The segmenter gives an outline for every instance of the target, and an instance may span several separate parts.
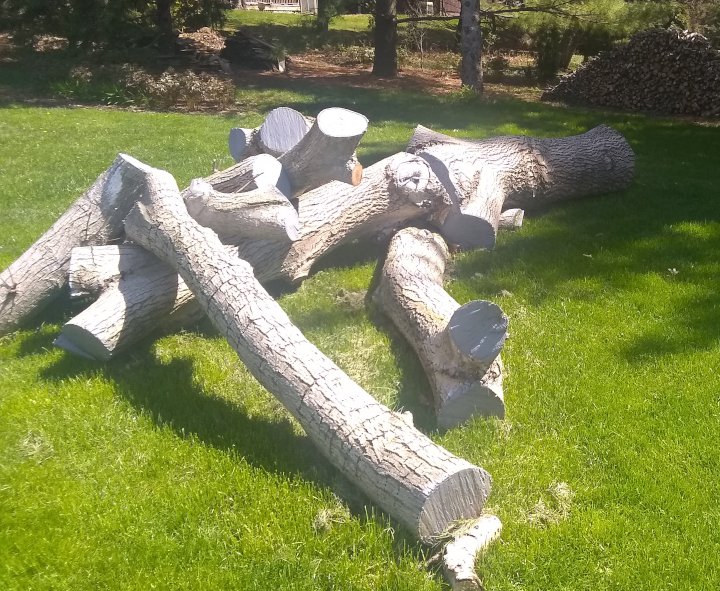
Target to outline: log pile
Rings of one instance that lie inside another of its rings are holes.
[[[258,129],[233,128],[229,145],[237,164],[180,190],[171,175],[122,154],[83,196],[21,257],[0,275],[0,335],[17,329],[67,286],[73,297],[96,300],[64,326],[54,344],[73,353],[97,360],[110,360],[159,327],[174,329],[206,315],[223,334],[255,377],[286,406],[331,463],[352,480],[366,495],[423,541],[432,543],[460,521],[481,519],[476,527],[447,550],[445,569],[454,586],[472,588],[480,584],[472,572],[473,557],[499,530],[499,523],[480,517],[492,482],[487,472],[453,455],[418,432],[407,418],[377,403],[302,335],[260,284],[274,279],[296,284],[309,275],[315,262],[342,244],[377,236],[392,237],[372,300],[416,350],[431,385],[439,427],[448,429],[477,415],[505,417],[500,353],[507,336],[508,318],[496,304],[482,300],[459,304],[443,289],[443,278],[451,247],[492,247],[498,228],[520,228],[525,207],[621,189],[632,181],[634,156],[624,138],[604,125],[579,136],[546,140],[506,136],[482,141],[459,140],[418,126],[406,150],[363,169],[354,153],[367,127],[367,118],[346,109],[328,108],[312,119],[284,107],[273,111]]]
[[[611,51],[603,52],[560,80],[559,84],[543,93],[542,100],[618,108],[625,110],[710,117],[720,117],[720,51],[713,48],[708,40],[699,34],[676,30],[651,29],[635,34],[627,44]]]
[[[279,48],[264,41],[241,31],[236,31],[225,40],[225,44],[219,56],[233,65],[243,68],[258,70],[275,70],[281,72],[286,72],[288,59]]]

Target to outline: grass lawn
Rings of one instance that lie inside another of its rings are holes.
[[[0,109],[0,269],[8,265],[123,151],[175,174],[180,185],[209,172],[214,159],[225,166],[228,127],[257,124],[265,110],[284,103],[313,115],[328,104],[355,108],[372,121],[359,156],[366,165],[402,148],[416,123],[457,135],[480,137],[498,134],[568,135],[605,121],[624,133],[637,153],[637,181],[627,192],[566,204],[527,219],[521,231],[503,234],[495,251],[458,254],[447,284],[455,299],[494,298],[511,318],[511,337],[505,348],[507,421],[481,420],[438,434],[424,402],[430,392],[409,346],[377,315],[341,294],[367,291],[375,266],[371,248],[337,257],[295,291],[280,296],[281,305],[307,336],[380,401],[414,411],[416,423],[456,454],[485,467],[495,478],[489,506],[505,523],[502,538],[477,565],[489,590],[603,590],[716,589],[720,587],[720,453],[720,294],[720,213],[718,207],[720,127],[515,102],[486,103],[461,97],[308,86],[295,91],[243,90],[243,118],[3,105]],[[224,340],[204,329],[148,340],[129,355],[105,365],[79,360],[51,346],[66,313],[55,307],[32,327],[0,339],[0,588],[5,590],[152,589],[442,589],[441,579],[424,569],[424,550],[363,499],[319,455],[280,405],[251,378]]]

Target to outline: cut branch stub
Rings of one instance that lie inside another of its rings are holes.
[[[201,179],[195,179],[182,194],[188,211],[192,217],[202,225],[210,228],[217,233],[223,243],[232,244],[244,238],[260,238],[293,241],[299,238],[299,222],[297,212],[284,194],[274,186],[240,193],[222,193],[213,189],[209,183]]]
[[[149,169],[147,192],[124,221],[128,236],[176,268],[193,292],[210,319],[227,339],[256,379],[278,398],[298,421],[328,460],[375,502],[423,541],[433,540],[457,520],[479,517],[490,489],[490,476],[483,470],[453,455],[407,424],[404,419],[378,403],[308,341],[255,279],[249,264],[228,254],[213,232],[201,227],[187,214],[174,181],[169,174]]]
[[[141,177],[134,165],[135,160],[121,153],[111,165],[79,199],[75,201],[47,232],[40,237],[28,250],[0,274],[0,336],[13,331],[25,320],[38,312],[58,295],[67,282],[67,273],[72,247],[85,244],[102,244],[120,238],[123,233],[122,220],[138,196],[138,188]]]
[[[292,194],[289,181],[281,163],[273,156],[266,154],[259,154],[243,160],[229,168],[215,173],[204,179],[217,191],[225,193],[236,193],[261,188],[275,187],[288,197]]]
[[[298,195],[334,180],[340,181],[354,185],[358,185],[362,177],[362,168],[355,155],[355,150],[367,129],[368,121],[366,117],[356,112],[341,108],[328,108],[320,112],[310,130],[290,149],[279,158],[288,176],[294,195]]]
[[[502,389],[502,367],[499,355],[507,335],[507,318],[499,307],[489,302],[475,301],[461,306],[444,290],[442,282],[449,251],[444,241],[438,234],[415,228],[405,228],[393,237],[373,298],[374,302],[390,318],[417,353],[431,385],[438,424],[441,428],[450,428],[476,415],[487,415],[503,417],[505,413]]]
[[[623,136],[609,127],[601,125],[584,134],[562,138],[540,139],[521,136],[504,136],[478,141],[461,140],[418,126],[408,146],[408,151],[428,160],[454,200],[456,207],[443,217],[433,220],[448,241],[466,248],[493,247],[503,207],[531,209],[553,202],[625,189],[632,180],[634,172],[634,153]]]

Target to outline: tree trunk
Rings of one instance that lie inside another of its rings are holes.
[[[461,9],[461,52],[462,56],[460,68],[461,85],[469,88],[478,94],[483,94],[482,47],[482,33],[480,27],[480,0],[462,0]]]
[[[183,281],[167,265],[145,251],[131,245],[74,248],[68,275],[73,297],[100,293],[96,302],[64,325],[54,344],[59,347],[81,356],[100,361],[106,361],[156,330],[174,330],[200,320],[204,313]]]
[[[174,54],[176,49],[176,37],[173,25],[172,14],[172,0],[156,0],[156,24],[158,31],[158,47],[160,51],[169,54]]]
[[[424,160],[401,152],[368,168],[362,182],[356,187],[337,181],[304,194],[299,202],[300,238],[294,242],[287,240],[245,239],[238,243],[239,248],[229,252],[237,258],[238,249],[241,257],[253,266],[256,278],[261,282],[281,279],[296,282],[307,276],[313,264],[322,256],[341,244],[359,236],[371,235],[428,215],[436,210],[449,207],[449,197]],[[131,309],[125,307],[117,313],[123,315],[124,330],[131,334],[146,335],[161,321],[160,317],[148,317],[139,305]],[[84,312],[94,320],[86,325],[92,326],[97,338],[113,330],[112,321],[98,305],[93,304]],[[159,306],[162,297],[167,308],[175,302],[173,292],[164,293],[148,289],[143,293],[154,306]],[[155,274],[158,281],[172,281],[176,274],[168,268]],[[140,266],[139,257],[154,258],[140,251],[133,253],[127,264]],[[131,337],[123,335],[119,341],[125,348],[132,343]],[[120,260],[103,263],[113,269],[124,264]],[[130,289],[121,286],[124,280],[120,277],[121,291],[127,293]]]
[[[141,202],[126,216],[125,227],[129,237],[175,267],[193,291],[210,319],[226,338],[258,381],[277,397],[297,420],[328,460],[375,502],[423,541],[433,540],[457,520],[478,517],[489,493],[490,476],[482,469],[454,456],[408,425],[404,419],[378,403],[309,342],[291,322],[280,307],[255,279],[249,264],[228,254],[213,232],[199,226],[186,212],[174,180],[170,174],[147,168],[148,188]]]
[[[18,328],[22,322],[38,312],[58,295],[67,283],[67,271],[72,248],[81,245],[103,244],[120,238],[123,234],[122,220],[139,195],[139,181],[134,159],[121,154],[115,160],[109,169],[99,176],[93,185],[58,219],[54,225],[0,275],[0,335],[6,334]]]
[[[482,591],[484,588],[480,579],[475,571],[475,562],[477,558],[500,534],[502,527],[500,520],[495,515],[483,515],[468,529],[458,535],[443,548],[443,573],[452,590],[453,591]]]
[[[435,221],[446,240],[465,248],[494,247],[501,212],[504,207],[531,209],[553,202],[621,190],[632,182],[634,171],[634,153],[622,135],[609,127],[601,125],[581,135],[559,138],[540,139],[522,136],[503,136],[477,141],[458,139],[418,126],[408,146],[408,152],[416,154],[427,160],[446,187],[455,204],[451,212]]]
[[[441,428],[451,428],[477,415],[505,416],[499,355],[507,335],[507,318],[499,307],[487,301],[474,301],[461,306],[444,290],[442,282],[449,251],[442,237],[426,230],[408,228],[397,233],[392,240],[373,298],[374,302],[393,322],[415,350],[426,372],[432,389],[438,423]]]
[[[222,193],[213,189],[211,184],[196,178],[182,194],[189,213],[199,223],[214,230],[224,244],[233,244],[243,239],[252,237],[288,241],[293,241],[299,239],[299,222],[296,210],[284,194],[274,186],[241,193]]]
[[[398,69],[397,58],[397,41],[398,43],[396,16],[396,0],[376,0],[374,39],[374,48],[373,75],[384,78],[396,78]]]

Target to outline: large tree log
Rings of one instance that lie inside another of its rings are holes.
[[[194,179],[188,188],[183,191],[182,195],[189,213],[199,223],[214,230],[224,244],[232,244],[244,238],[260,238],[293,241],[299,238],[299,222],[297,212],[285,195],[274,186],[241,193],[222,193],[213,189],[212,185],[201,179]]]
[[[50,229],[0,275],[0,335],[8,333],[19,327],[21,323],[39,311],[59,294],[67,282],[67,270],[72,248],[79,245],[102,244],[120,238],[123,233],[122,220],[136,199],[140,180],[131,160],[121,153],[112,164],[79,199],[75,201]]]
[[[408,228],[397,233],[392,240],[377,286],[373,294],[373,300],[398,328],[415,350],[426,372],[432,389],[438,424],[441,428],[449,428],[461,423],[476,415],[491,415],[503,418],[505,412],[502,388],[502,368],[499,355],[507,335],[508,319],[497,305],[484,301],[474,301],[461,306],[445,291],[442,285],[446,262],[449,258],[448,248],[440,236],[427,230]]]
[[[168,266],[146,251],[131,244],[73,248],[68,276],[72,297],[100,295],[94,304],[66,323],[53,344],[59,347],[89,359],[105,361],[156,330],[172,330],[200,320],[204,313],[183,281]]]
[[[255,279],[250,265],[240,259],[230,256],[212,231],[202,228],[187,214],[173,178],[167,173],[147,167],[147,191],[125,220],[127,235],[175,267],[193,291],[210,319],[226,338],[258,381],[277,397],[297,420],[328,460],[375,502],[422,540],[429,541],[442,534],[455,520],[479,516],[490,489],[490,477],[484,470],[454,456],[408,425],[404,419],[378,403],[309,342],[292,323],[280,307]]]
[[[356,187],[340,182],[334,182],[304,194],[299,202],[300,238],[294,242],[286,240],[247,239],[239,242],[234,257],[239,250],[241,257],[253,266],[256,278],[262,283],[279,279],[296,282],[306,277],[318,259],[340,245],[360,236],[370,235],[426,217],[433,212],[451,206],[446,192],[425,161],[405,153],[400,153],[368,167],[361,183]],[[161,319],[153,318],[142,313],[139,305],[132,308],[123,307],[117,313],[123,315],[123,331],[130,333],[118,339],[117,344],[126,347],[133,343],[133,335],[146,336]],[[84,326],[91,328],[97,340],[105,340],[102,335],[114,332],[114,321],[99,305],[93,304],[84,313],[94,320],[85,322]],[[157,291],[143,290],[144,295],[156,306],[172,306],[175,302],[173,292],[163,293]],[[167,267],[163,272],[157,271],[155,279],[171,281],[176,273]],[[60,345],[68,349],[67,342],[79,333],[70,331]],[[133,260],[139,257],[154,258],[141,251],[132,253]],[[119,290],[128,293],[121,276]],[[124,264],[117,259],[110,264],[115,267]],[[109,354],[117,354],[120,350],[109,350]],[[131,255],[118,252],[117,257]],[[79,348],[85,346],[80,342],[75,345]],[[138,265],[136,260],[130,264]]]
[[[616,191],[626,188],[632,180],[634,172],[634,153],[622,135],[604,124],[583,134],[571,137],[543,139],[520,136],[504,136],[478,141],[458,139],[418,126],[408,146],[408,151],[427,159],[457,205],[455,210],[436,222],[447,241],[468,248],[494,246],[502,207],[516,207],[528,210],[557,201]]]
[[[311,189],[319,187],[331,181],[336,180],[354,185],[358,185],[362,177],[362,168],[355,155],[355,150],[367,129],[368,121],[366,117],[350,110],[339,108],[328,108],[320,112],[311,128],[297,144],[279,157],[291,184],[294,195],[299,195]]]

